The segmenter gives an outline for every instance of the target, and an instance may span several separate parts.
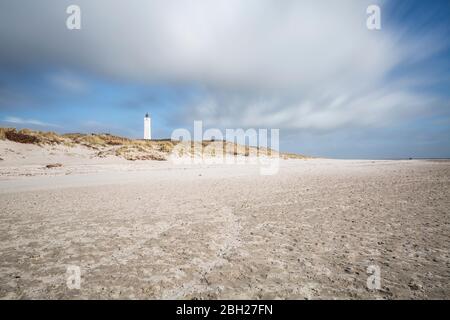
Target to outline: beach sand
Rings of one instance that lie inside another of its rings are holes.
[[[21,146],[3,141],[0,146],[3,153],[0,167],[0,297],[4,299],[220,299],[450,299],[450,162],[425,160],[384,161],[311,159],[305,160],[281,160],[278,174],[263,177],[255,165],[176,165],[168,161],[128,161],[116,158],[93,159],[84,151],[69,154],[56,151],[52,157],[34,146]],[[67,266],[78,266],[81,271],[81,289],[69,289],[67,283]],[[381,288],[373,291],[367,287],[368,269],[371,265],[380,269]],[[45,164],[62,163],[61,167],[47,169]],[[36,155],[23,157],[26,152]]]

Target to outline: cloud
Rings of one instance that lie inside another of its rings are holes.
[[[44,122],[38,120],[32,119],[25,119],[18,117],[7,117],[3,119],[3,123],[4,122],[16,124],[23,125],[32,125],[46,127],[62,127],[60,126],[55,124]]]
[[[94,74],[116,80],[147,85],[170,84],[198,87],[201,93],[180,103],[179,118],[186,122],[195,119],[203,120],[210,126],[274,127],[290,131],[320,133],[369,127],[374,128],[402,124],[409,120],[434,112],[443,106],[443,98],[417,89],[418,85],[436,82],[436,72],[427,68],[423,71],[416,67],[448,47],[448,35],[429,27],[435,16],[431,16],[410,30],[407,24],[400,26],[390,23],[387,2],[371,0],[318,1],[302,0],[183,0],[77,1],[82,13],[82,30],[70,31],[65,28],[65,9],[72,1],[47,1],[20,3],[12,0],[2,1],[0,13],[0,41],[5,44],[0,53],[0,64],[26,66],[47,65]],[[366,27],[366,7],[377,2],[382,8],[382,31],[369,31]],[[72,77],[68,74],[55,76],[52,81],[60,87],[77,90],[83,87]]]
[[[86,92],[88,88],[86,84],[82,79],[71,73],[67,71],[62,71],[64,72],[53,73],[47,76],[49,83],[57,88],[67,92],[74,93],[82,93]]]
[[[371,34],[365,27],[366,16],[365,9],[371,1],[357,0],[340,2],[332,1],[295,1],[253,0],[180,1],[172,0],[112,2],[100,1],[78,1],[82,14],[82,31],[68,31],[65,26],[65,7],[69,2],[44,1],[15,6],[13,1],[8,2],[1,15],[2,30],[0,36],[10,44],[2,50],[3,61],[14,61],[22,63],[50,63],[83,68],[110,76],[144,81],[195,82],[229,88],[309,90],[322,83],[339,79],[333,89],[337,91],[350,85],[355,87],[366,86],[382,79],[383,75],[403,59],[402,48],[396,45],[397,38],[390,30]]]
[[[436,97],[422,93],[416,93],[401,87],[397,88],[393,85],[389,87],[380,86],[359,94],[354,94],[350,91],[344,91],[340,94],[331,94],[326,87],[321,87],[322,91],[312,94],[299,95],[292,94],[288,97],[270,94],[249,95],[245,96],[228,92],[208,92],[197,100],[192,101],[181,117],[190,121],[201,119],[208,125],[219,125],[225,127],[254,127],[281,128],[289,130],[316,132],[327,132],[349,128],[381,128],[411,119],[425,113],[431,114],[442,106]]]

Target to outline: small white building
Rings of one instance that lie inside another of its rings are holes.
[[[147,113],[144,118],[144,139],[147,140],[151,140],[151,119]]]

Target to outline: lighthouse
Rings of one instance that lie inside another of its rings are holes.
[[[144,118],[144,139],[147,140],[151,140],[151,119],[147,113]]]

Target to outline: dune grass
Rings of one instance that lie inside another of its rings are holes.
[[[285,159],[305,159],[305,156],[291,153],[279,153],[268,148],[245,146],[230,142],[206,140],[201,142],[191,141],[172,141],[168,139],[152,140],[135,140],[109,134],[93,134],[71,133],[61,135],[54,132],[47,132],[24,129],[18,131],[14,128],[0,128],[0,140],[8,140],[20,143],[34,144],[39,146],[52,145],[61,145],[67,147],[85,147],[97,151],[97,157],[117,156],[131,161],[140,160],[167,160],[169,156],[173,154],[179,157],[187,156],[194,157],[217,157],[229,155],[250,157],[248,156],[280,156]]]

